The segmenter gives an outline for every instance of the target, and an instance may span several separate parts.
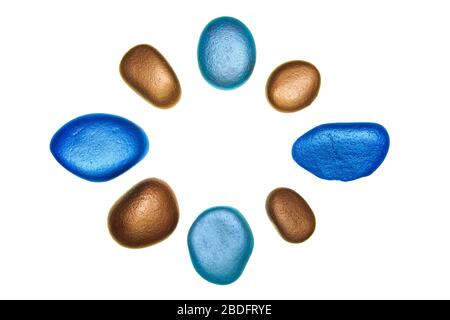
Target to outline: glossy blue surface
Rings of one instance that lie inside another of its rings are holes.
[[[96,182],[108,181],[122,174],[144,158],[148,151],[148,140],[144,131],[134,123],[122,117],[106,114],[88,114],[70,121],[57,131],[51,140],[50,149],[56,160],[67,170],[84,179]]]
[[[198,217],[190,229],[188,237],[188,246],[192,262],[195,269],[203,278],[212,283],[223,285],[229,284],[237,280],[242,273],[251,255],[253,248],[253,237],[251,229],[245,219],[239,211],[230,207],[215,207],[207,210]]]
[[[210,22],[205,28],[200,38],[198,49],[198,61],[201,72],[204,78],[212,85],[220,89],[233,89],[239,87],[248,80],[252,73],[256,62],[256,49],[254,40],[252,35],[248,28],[240,21],[231,17],[221,17]]]
[[[333,180],[349,181],[370,175],[379,167],[386,157],[389,147],[389,135],[384,127],[375,123],[335,123],[321,125],[311,130],[298,139],[294,144],[292,150],[293,159],[302,167],[322,179]]]

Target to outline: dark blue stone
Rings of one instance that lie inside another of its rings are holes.
[[[253,237],[251,229],[245,219],[240,212],[235,209],[228,207],[215,207],[207,210],[198,217],[190,229],[188,237],[188,246],[192,262],[195,269],[204,279],[213,283],[223,285],[229,284],[237,280],[242,273],[251,255],[253,248]]]
[[[389,147],[389,135],[384,127],[375,123],[335,123],[333,124],[323,124],[309,131],[299,138],[294,144],[292,150],[292,155],[295,162],[305,169],[322,179],[333,180],[349,181],[370,175],[381,165],[387,154]]]
[[[231,17],[221,17],[210,22],[205,28],[200,38],[198,49],[198,61],[201,72],[204,78],[212,85],[220,89],[233,89],[239,87],[248,80],[252,73],[256,62],[256,49],[254,40],[252,35],[248,28],[240,21]]]
[[[88,114],[70,121],[57,131],[51,140],[50,149],[56,160],[67,170],[84,179],[96,182],[108,181],[122,174],[144,158],[148,151],[148,140],[144,131],[131,121],[118,116],[106,114]]]

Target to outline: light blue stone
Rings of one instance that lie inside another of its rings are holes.
[[[294,144],[292,150],[292,155],[295,162],[305,169],[322,179],[331,180],[351,181],[363,177],[371,175],[382,163],[388,153],[390,142],[388,133],[384,127],[375,123],[336,123],[332,124],[323,124],[309,131],[299,138]]]
[[[212,85],[220,89],[233,89],[239,87],[247,81],[253,72],[256,60],[256,49],[254,40],[252,35],[248,28],[240,21],[231,17],[221,17],[210,22],[205,28],[200,38],[198,49],[198,61],[201,72],[204,78]]]
[[[251,229],[242,214],[234,208],[228,207],[214,207],[207,210],[200,215],[193,224],[188,235],[188,246],[190,255],[194,268],[203,278],[212,283],[223,285],[229,284],[237,280],[242,273],[252,253],[254,241]]]
[[[144,131],[134,123],[122,117],[108,114],[88,114],[70,121],[57,131],[51,140],[50,149],[56,160],[67,170],[84,179],[95,182],[101,182],[110,180],[122,174],[144,158],[148,151],[148,139]]]

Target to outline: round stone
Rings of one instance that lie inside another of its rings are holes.
[[[298,111],[310,105],[314,100],[318,94],[320,87],[321,79],[320,74],[316,67],[310,63],[305,61],[292,61],[283,64],[274,70],[267,81],[266,90],[266,95],[271,105],[277,110],[283,112],[293,112]]]
[[[129,248],[143,248],[157,243],[168,237],[176,228],[179,218],[179,211],[177,201],[174,193],[168,184],[161,180],[154,178],[150,178],[142,181],[134,186],[119,199],[116,202],[111,209],[108,218],[108,227],[113,238],[120,244]]]
[[[198,47],[198,61],[200,70],[204,78],[212,85],[220,89],[233,89],[239,87],[248,80],[252,73],[256,62],[256,49],[253,37],[249,29],[240,21],[231,17],[221,17],[212,21],[206,26],[201,35]]]
[[[234,208],[228,207],[215,207],[209,209],[204,212],[196,219],[191,228],[188,235],[188,246],[191,259],[195,270],[206,280],[213,283],[223,285],[229,284],[237,280],[242,273],[251,255],[253,248],[253,237],[251,229],[242,214]]]
[[[273,223],[283,238],[287,241],[293,243],[301,243],[310,238],[314,231],[316,224],[316,220],[313,212],[308,204],[298,193],[291,189],[287,188],[277,188],[270,193],[266,201],[266,210],[270,219]]]

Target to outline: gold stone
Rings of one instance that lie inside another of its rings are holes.
[[[151,178],[138,183],[122,196],[113,206],[110,211],[108,219],[108,224],[111,235],[117,242],[126,247],[133,248],[143,248],[157,243],[165,239],[173,232],[177,225],[179,217],[179,211],[177,201],[175,195],[169,185],[161,180],[155,178]]]
[[[267,81],[266,90],[266,95],[271,105],[277,110],[283,112],[293,112],[301,110],[311,104],[318,94],[320,87],[321,79],[320,74],[316,67],[310,63],[305,61],[292,61],[283,64],[274,70]]]
[[[272,191],[267,198],[266,205],[266,210],[270,219],[274,224],[280,234],[286,241],[294,243],[300,243],[306,241],[313,233],[315,229],[316,223],[315,217],[313,212],[307,203],[299,194],[292,190],[287,188],[279,188]]]
[[[163,56],[154,47],[143,44],[130,49],[123,58],[120,64],[120,72],[125,82],[138,93],[152,104],[160,108],[168,108],[173,106],[179,101],[181,94],[181,87],[178,79],[172,68]]]

